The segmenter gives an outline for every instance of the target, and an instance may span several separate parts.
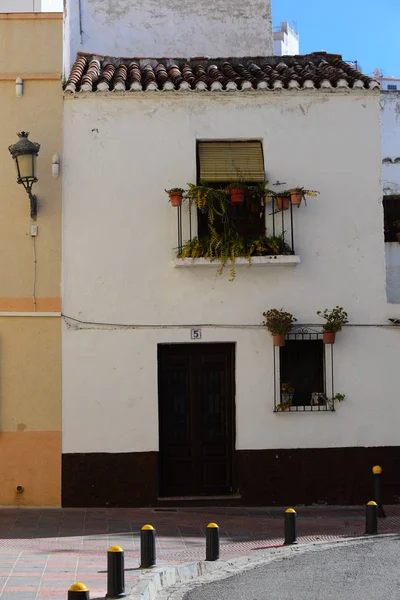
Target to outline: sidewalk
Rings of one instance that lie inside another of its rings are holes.
[[[125,550],[126,590],[128,594],[142,572],[139,568],[139,531],[146,522],[152,524],[157,530],[157,566],[164,566],[202,560],[205,556],[205,527],[213,520],[219,525],[221,538],[221,559],[227,559],[255,553],[259,550],[283,545],[283,509],[271,508],[171,508],[163,509],[0,509],[0,600],[34,600],[41,597],[50,600],[66,599],[68,587],[77,580],[89,586],[91,598],[104,597],[106,592],[107,549],[116,543]],[[312,507],[297,509],[298,541],[303,543],[364,535],[365,512],[363,507]],[[379,520],[379,533],[400,533],[400,506],[384,507],[388,518]]]

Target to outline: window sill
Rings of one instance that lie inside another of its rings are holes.
[[[271,255],[269,256],[258,256],[252,257],[250,265],[247,258],[243,257],[239,257],[235,259],[235,267],[244,266],[260,267],[281,266],[296,266],[301,262],[300,257],[295,255]],[[219,262],[217,259],[213,260],[202,258],[183,258],[185,259],[175,258],[173,264],[175,268],[213,267],[218,266]],[[230,262],[229,260],[226,265],[229,269]]]
[[[320,406],[293,406],[288,410],[280,410],[274,409],[273,413],[296,413],[313,412],[328,413],[336,410],[325,405]]]

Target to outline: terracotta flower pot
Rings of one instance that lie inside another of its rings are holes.
[[[276,199],[276,206],[278,211],[288,210],[289,209],[290,201],[288,196],[277,196]]]
[[[231,188],[230,191],[230,199],[233,205],[234,204],[240,204],[244,203],[244,199],[245,195],[244,190],[241,188]]]
[[[169,197],[170,198],[170,202],[173,207],[178,207],[182,205],[182,193],[181,193],[173,192],[175,193],[171,193]]]
[[[291,191],[291,202],[293,206],[300,206],[303,198],[303,193],[299,190],[295,190]]]
[[[335,336],[336,336],[335,332],[328,332],[324,331],[323,334],[323,343],[326,344],[334,344],[335,342]]]
[[[285,336],[280,334],[277,334],[273,335],[273,345],[279,347],[283,347],[285,344]]]

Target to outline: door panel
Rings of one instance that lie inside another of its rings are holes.
[[[175,344],[159,346],[159,402],[161,493],[165,496],[189,496],[228,494],[232,489],[232,464],[234,444],[234,344]]]

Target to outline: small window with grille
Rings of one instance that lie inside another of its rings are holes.
[[[278,412],[318,411],[334,410],[333,393],[333,345],[324,345],[321,333],[302,330],[287,335],[284,347],[274,348],[275,376],[275,397],[274,410]]]
[[[396,91],[398,89],[397,86],[398,85],[392,84],[388,84],[387,86],[387,90],[390,91]]]

